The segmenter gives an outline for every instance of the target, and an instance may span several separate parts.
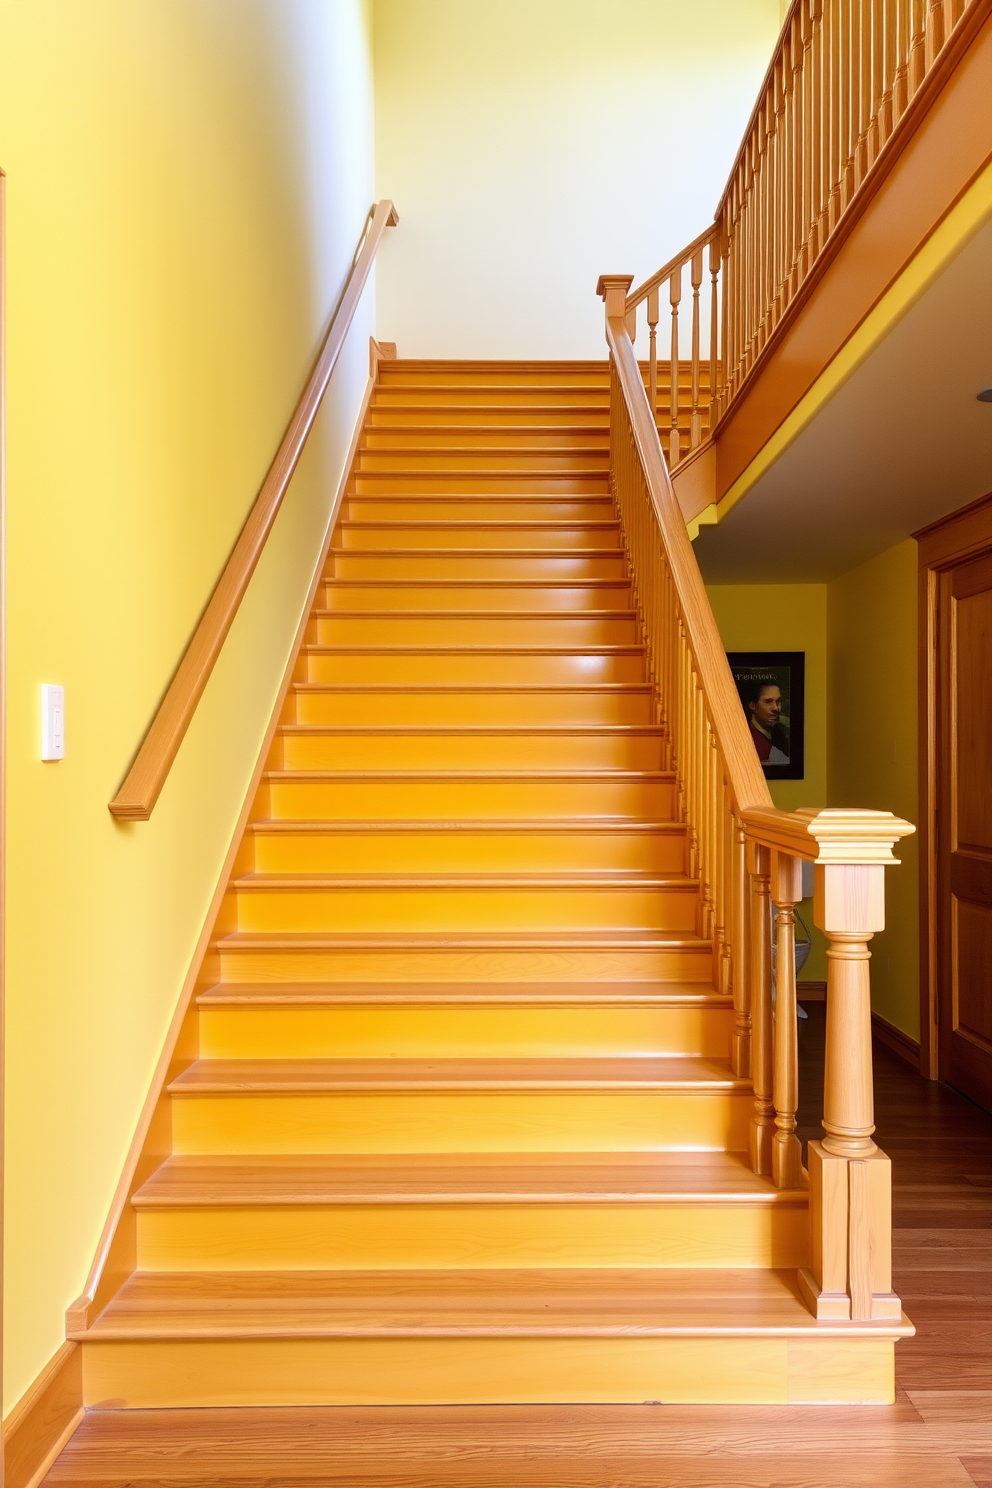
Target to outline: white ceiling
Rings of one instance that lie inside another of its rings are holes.
[[[992,491],[992,405],[977,402],[976,391],[992,383],[992,220],[977,233],[778,459],[716,527],[703,527],[694,547],[707,582],[822,582],[865,561],[930,522]]]

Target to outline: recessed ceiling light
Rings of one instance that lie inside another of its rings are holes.
[[[978,401],[992,403],[992,385],[981,388],[976,395]]]

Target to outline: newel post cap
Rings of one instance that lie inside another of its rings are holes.
[[[846,809],[821,809],[804,808],[794,813],[806,820],[807,830],[817,843],[818,851],[815,861],[820,864],[879,865],[899,863],[892,850],[895,843],[916,831],[912,824],[886,811]]]
[[[604,274],[599,277],[596,292],[605,302],[607,317],[623,317],[626,312],[626,297],[634,278],[634,275],[612,275]]]

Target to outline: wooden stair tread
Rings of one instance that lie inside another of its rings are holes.
[[[732,996],[716,992],[709,984],[682,981],[566,982],[525,983],[476,982],[472,983],[419,982],[412,980],[396,983],[218,983],[198,993],[198,1006],[216,1008],[250,1007],[379,1006],[443,1005],[448,1006],[634,1006],[732,1008]]]
[[[370,949],[410,950],[431,949],[562,949],[572,951],[595,950],[658,950],[684,948],[702,951],[711,949],[711,942],[700,937],[676,932],[613,929],[608,931],[508,931],[490,932],[442,931],[416,934],[381,932],[366,934],[319,932],[274,933],[235,931],[218,938],[213,944],[223,949],[245,948]]]
[[[330,683],[301,681],[291,684],[292,692],[321,693],[435,693],[480,693],[488,695],[494,693],[553,694],[590,693],[601,696],[613,696],[623,694],[653,694],[652,684],[645,682],[578,682],[562,684],[549,682],[475,683],[425,683],[411,682],[389,683],[385,682],[367,683],[348,682]]]
[[[769,1179],[753,1174],[742,1153],[523,1153],[389,1154],[313,1156],[185,1156],[168,1158],[132,1197],[136,1208],[280,1205],[435,1203],[683,1203],[687,1202],[789,1204],[806,1203],[806,1190],[777,1190]]]
[[[333,547],[328,551],[334,559],[362,557],[401,556],[417,560],[440,556],[477,559],[526,558],[551,559],[574,562],[577,557],[583,560],[601,558],[623,559],[623,550],[618,546],[580,549],[526,547],[458,547],[453,544],[437,547],[404,547],[388,546],[366,547]],[[374,472],[374,477],[390,476],[391,472]]]
[[[554,531],[566,529],[619,531],[620,524],[616,518],[600,518],[596,519],[567,517],[551,518],[496,518],[492,517],[456,518],[383,517],[375,519],[360,519],[342,518],[338,524],[339,529],[360,529],[400,528],[413,530],[436,529],[462,531],[483,527],[496,529]]]
[[[673,771],[637,771],[620,768],[612,769],[543,769],[531,767],[517,770],[480,769],[474,770],[428,769],[390,770],[380,769],[360,770],[280,769],[265,771],[263,780],[334,780],[441,781],[496,781],[519,782],[524,781],[609,782],[627,781],[632,783],[669,782],[675,779]]]
[[[489,1270],[290,1272],[135,1272],[86,1332],[73,1336],[90,1340],[176,1338],[230,1338],[644,1336],[905,1336],[913,1331],[909,1323],[818,1323],[803,1305],[793,1272],[772,1270],[590,1269]]]
[[[281,734],[325,737],[329,736],[382,735],[393,737],[473,737],[506,736],[545,737],[649,737],[666,738],[666,733],[660,724],[599,724],[595,723],[531,725],[470,724],[313,724],[292,722],[279,724],[277,733]]]
[[[254,834],[341,833],[365,832],[374,833],[388,832],[503,833],[509,832],[548,833],[571,832],[577,833],[617,832],[682,835],[687,831],[685,824],[677,821],[605,816],[587,817],[572,816],[560,818],[403,818],[393,819],[381,818],[352,820],[263,818],[249,824],[249,830]]]
[[[550,1058],[326,1059],[304,1060],[197,1060],[173,1080],[168,1087],[172,1095],[240,1093],[285,1093],[424,1090],[447,1091],[588,1090],[635,1091],[653,1090],[718,1091],[750,1090],[750,1080],[733,1076],[728,1063],[700,1056],[636,1056]]]
[[[324,655],[398,655],[402,656],[435,655],[440,657],[469,655],[488,656],[550,656],[573,657],[598,656],[644,656],[644,647],[640,645],[616,645],[592,643],[584,645],[529,645],[521,643],[496,645],[483,643],[466,645],[414,643],[406,645],[388,642],[363,645],[308,643],[301,648],[301,654]]]
[[[698,890],[698,881],[679,873],[659,874],[635,870],[571,870],[538,872],[375,872],[357,874],[333,871],[295,872],[249,872],[233,880],[235,888],[284,888],[493,889],[658,889]]]
[[[318,606],[311,611],[311,619],[334,620],[346,619],[358,621],[387,619],[406,620],[436,619],[441,620],[516,620],[527,619],[551,621],[564,620],[586,621],[615,620],[636,621],[638,612],[628,609],[609,609],[568,611],[549,608],[529,610],[500,609],[490,610],[457,610],[453,609],[435,610],[422,609],[404,610],[397,609],[383,610],[342,611]]]

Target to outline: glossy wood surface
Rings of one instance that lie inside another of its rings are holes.
[[[876,1112],[880,1138],[893,1156],[896,1283],[917,1321],[917,1335],[897,1347],[897,1399],[891,1407],[630,1405],[288,1410],[107,1411],[90,1413],[46,1480],[54,1487],[182,1484],[190,1488],[316,1488],[316,1484],[380,1484],[406,1488],[505,1483],[604,1488],[621,1483],[656,1488],[974,1488],[987,1482],[992,1445],[992,1317],[989,1299],[992,1209],[992,1121],[949,1090],[922,1080],[886,1049],[876,1049]],[[815,1005],[800,1032],[801,1084],[800,1135],[819,1131],[818,1089],[822,1067],[823,1011]]]
[[[286,433],[230,557],[124,781],[109,807],[118,820],[148,820],[151,814],[256,567],[302,452],[357,308],[385,228],[399,221],[391,200],[384,200],[375,206],[351,276],[332,319],[312,373],[298,403]]]

